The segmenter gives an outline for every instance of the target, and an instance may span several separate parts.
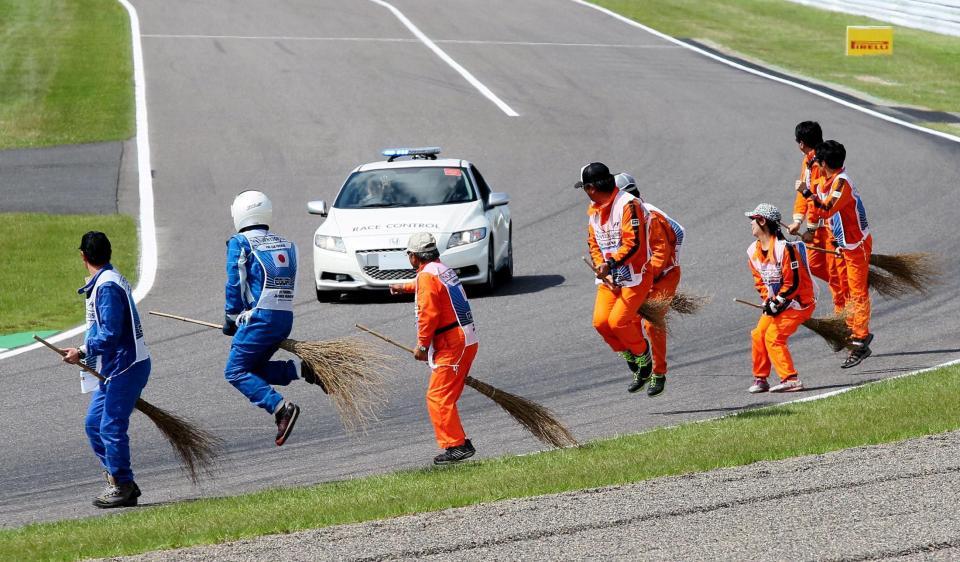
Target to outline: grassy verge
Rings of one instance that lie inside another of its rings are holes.
[[[127,13],[116,0],[87,0],[80,2],[65,2],[53,0],[0,0],[0,142],[0,148],[33,147],[123,139],[133,135],[133,90],[129,24]]]
[[[590,443],[582,448],[476,462],[450,468],[409,471],[297,489],[271,490],[243,496],[195,501],[145,509],[108,517],[32,525],[18,529],[0,531],[0,559],[69,559],[78,557],[113,556],[189,545],[204,544],[468,505],[482,502],[632,482],[667,475],[675,475],[905,439],[960,428],[960,409],[955,408],[960,392],[960,365],[916,376],[887,381],[818,401],[750,411],[737,416]]]
[[[846,25],[890,25],[868,18],[819,10],[780,0],[739,0],[735,2],[711,0],[593,0],[598,4],[672,36],[708,41],[738,53],[750,60],[761,61],[792,73],[857,90],[893,103],[949,112],[960,112],[960,38],[896,26],[894,34],[894,55],[888,56],[847,57],[844,53]],[[951,133],[958,128],[947,126]]]
[[[136,224],[133,218],[125,215],[73,215],[11,214],[0,214],[0,221],[7,231],[17,235],[8,237],[4,247],[6,255],[15,257],[5,261],[4,267],[0,268],[0,301],[0,335],[33,330],[62,329],[83,323],[83,300],[75,293],[87,275],[79,256],[78,248],[82,235],[89,230],[104,231],[110,239],[113,251],[113,264],[135,285],[137,275],[138,241]]]

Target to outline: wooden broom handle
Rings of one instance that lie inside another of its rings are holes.
[[[171,314],[164,313],[150,310],[149,314],[157,316],[179,320],[184,322],[196,324],[212,328],[223,329],[223,325],[204,321]]]
[[[732,299],[736,302],[759,309],[762,309],[763,307],[762,305],[758,305],[754,303],[743,300],[736,298]]]
[[[66,351],[55,346],[41,337],[33,334],[34,339],[48,348],[56,352],[62,357],[66,355]],[[94,376],[102,382],[106,380],[101,374],[94,369],[81,362],[76,364],[83,370]]]
[[[373,330],[358,324],[355,324],[356,328],[368,333],[382,340],[408,352],[414,355],[415,350],[404,345],[388,337]]]
[[[601,279],[602,283],[609,289],[615,291],[619,290],[620,287],[611,280],[606,278]],[[597,270],[591,260],[585,256],[582,256],[584,263],[593,271],[596,276]]]

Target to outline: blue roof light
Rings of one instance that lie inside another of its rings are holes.
[[[382,155],[389,158],[395,158],[403,156],[416,156],[420,155],[425,156],[431,155],[433,156],[438,155],[441,151],[441,147],[420,147],[416,148],[392,148],[381,150]]]

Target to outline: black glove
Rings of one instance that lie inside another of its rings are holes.
[[[774,317],[780,314],[789,307],[791,300],[778,295],[776,298],[768,299],[764,302],[763,308],[763,312],[768,315]]]
[[[228,315],[225,314],[224,321],[222,328],[223,334],[227,336],[232,336],[236,334],[237,330],[237,325],[234,319],[233,319]]]

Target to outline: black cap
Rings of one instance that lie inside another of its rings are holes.
[[[574,188],[582,188],[586,184],[593,184],[601,188],[615,185],[615,180],[609,169],[605,164],[598,162],[594,162],[582,167],[580,175],[580,181],[574,184]]]
[[[110,242],[105,233],[97,231],[89,231],[83,235],[79,248],[83,253],[91,264],[96,266],[108,264],[112,256],[112,250]]]

